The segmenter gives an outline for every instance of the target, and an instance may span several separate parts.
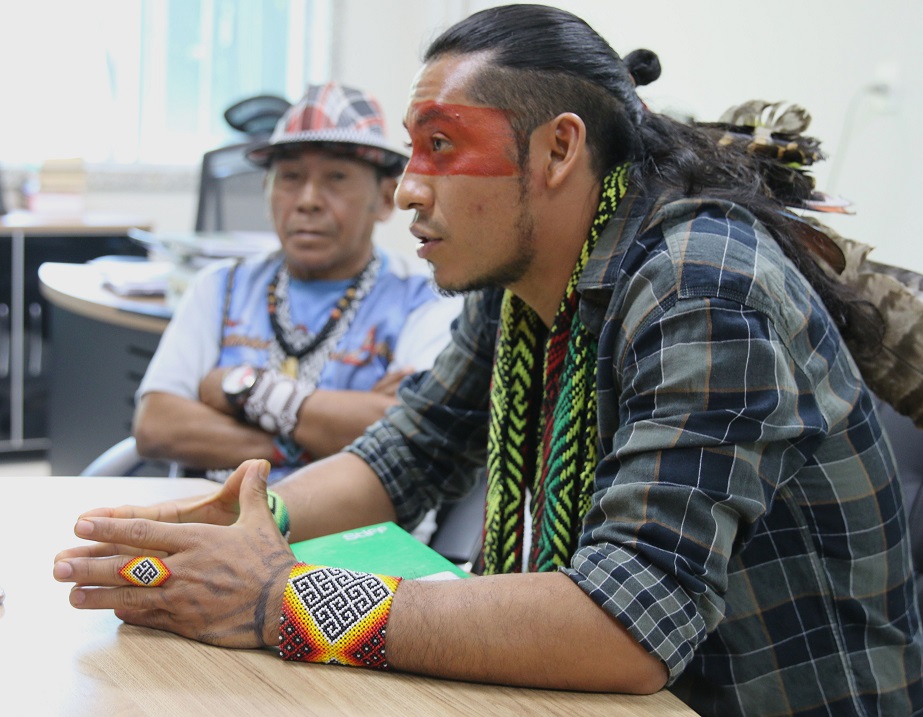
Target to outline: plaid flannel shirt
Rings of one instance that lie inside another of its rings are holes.
[[[605,231],[581,279],[581,317],[599,338],[598,393],[601,450],[592,508],[586,515],[578,549],[564,572],[668,667],[670,688],[702,715],[923,715],[923,637],[912,585],[906,520],[894,464],[869,393],[822,302],[753,216],[738,206],[723,202],[682,200],[652,211],[631,192]],[[465,493],[485,464],[488,401],[500,292],[487,291],[469,296],[450,343],[432,369],[402,386],[401,403],[350,448],[380,475],[403,525],[412,526],[431,506]]]

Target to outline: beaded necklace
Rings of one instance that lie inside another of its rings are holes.
[[[337,302],[323,327],[315,334],[295,327],[292,323],[290,307],[288,301],[288,291],[291,278],[284,260],[269,285],[267,290],[268,312],[276,342],[282,355],[279,360],[281,371],[297,379],[301,373],[303,379],[308,378],[310,383],[315,383],[321,367],[333,345],[346,329],[360,303],[374,284],[381,262],[378,255],[374,254],[370,260],[349,286]],[[317,360],[309,361],[310,367],[302,366],[302,359],[312,353]],[[310,376],[304,376],[306,368]]]

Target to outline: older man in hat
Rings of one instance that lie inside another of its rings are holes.
[[[412,271],[408,262],[373,245],[373,228],[393,212],[396,180],[408,159],[403,150],[387,141],[382,113],[375,99],[362,91],[331,83],[309,87],[304,97],[284,114],[270,139],[251,148],[247,158],[268,170],[265,189],[281,248],[271,255],[238,263],[225,263],[204,269],[184,296],[141,383],[133,430],[141,453],[147,457],[172,460],[217,479],[249,457],[270,459],[275,477],[342,448],[393,405],[398,382],[411,371],[428,368],[437,352],[448,342],[450,322],[458,312],[460,300],[441,297],[433,289],[428,275]]]

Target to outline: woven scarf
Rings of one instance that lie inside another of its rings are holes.
[[[613,170],[604,180],[599,207],[550,330],[546,330],[535,311],[507,290],[502,301],[500,326],[491,383],[487,468],[488,478],[482,564],[484,575],[522,571],[525,498],[527,489],[531,493],[532,541],[528,562],[528,571],[548,571],[567,564],[575,549],[582,520],[590,506],[597,459],[597,411],[596,380],[597,342],[579,319],[577,284],[601,232],[613,215],[627,187],[628,163]]]

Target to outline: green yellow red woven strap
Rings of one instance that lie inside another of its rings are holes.
[[[577,284],[601,233],[628,187],[628,163],[613,170],[604,180],[599,207],[553,323],[547,333],[536,312],[509,291],[503,297],[500,328],[492,377],[488,447],[488,482],[482,564],[484,574],[514,572],[522,569],[525,494],[531,490],[532,544],[528,562],[530,571],[551,570],[568,562],[574,550],[582,520],[589,507],[597,459],[596,374],[596,341],[579,320]]]

